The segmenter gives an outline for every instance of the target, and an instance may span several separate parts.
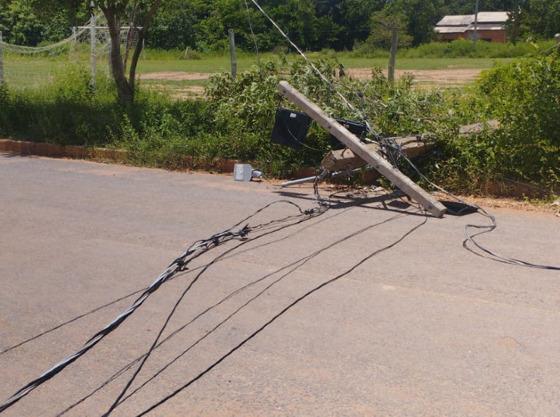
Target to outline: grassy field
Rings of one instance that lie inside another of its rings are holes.
[[[163,91],[167,90],[180,97],[188,97],[192,91],[199,92],[205,83],[201,76],[192,75],[195,79],[186,76],[177,80],[160,73],[197,73],[208,74],[229,71],[230,67],[228,55],[215,55],[203,56],[199,59],[182,59],[179,52],[164,52],[147,50],[138,68],[141,75],[156,74],[156,78],[142,81],[144,85]],[[16,56],[7,54],[4,59],[5,75],[6,81],[14,88],[39,87],[50,81],[55,74],[62,71],[71,63],[76,63],[85,66],[89,66],[89,57],[85,52],[71,56],[67,54],[59,57],[28,57]],[[397,69],[411,71],[474,69],[488,69],[498,62],[507,62],[511,59],[471,58],[402,58],[397,61]],[[366,69],[376,67],[386,68],[387,58],[357,58],[348,53],[341,53],[334,56],[348,69]],[[238,59],[239,71],[246,70],[257,63],[257,56],[249,54],[240,54]],[[108,68],[107,58],[98,60],[97,67],[99,72],[106,72]],[[278,59],[278,55],[267,53],[260,56],[261,60]],[[311,58],[317,58],[321,56],[317,53],[311,53]],[[290,55],[287,59],[295,59],[296,55]]]

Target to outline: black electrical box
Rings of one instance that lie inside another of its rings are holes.
[[[312,119],[304,113],[281,108],[276,111],[275,124],[272,133],[272,142],[283,146],[290,147],[299,150],[304,145]]]
[[[338,123],[345,127],[348,130],[355,135],[361,140],[365,138],[368,132],[368,126],[364,123],[342,119],[336,119]],[[332,149],[337,150],[346,148],[336,137],[331,135],[329,139],[329,143]]]

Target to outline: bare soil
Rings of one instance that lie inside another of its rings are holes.
[[[447,69],[443,70],[396,70],[396,77],[400,78],[408,74],[412,75],[414,78],[416,83],[422,84],[455,85],[460,85],[467,84],[476,80],[480,75],[483,70],[477,69]],[[365,80],[370,79],[372,74],[372,70],[367,68],[361,68],[359,69],[353,68],[348,70],[348,75],[356,79]],[[383,72],[387,75],[387,70]]]
[[[207,80],[213,74],[206,73],[202,73],[196,72],[167,71],[163,72],[152,72],[139,75],[141,80],[151,80],[172,81],[190,81]]]
[[[460,85],[466,84],[474,81],[481,74],[482,70],[478,69],[447,69],[443,70],[396,70],[397,79],[408,74],[412,75],[417,83],[419,84]],[[157,72],[144,74],[140,75],[140,79],[145,80],[178,81],[188,81],[207,80],[212,74],[208,73],[188,72],[177,72],[167,71],[165,72]],[[362,80],[366,80],[371,78],[372,70],[368,68],[351,68],[346,71],[350,77]]]

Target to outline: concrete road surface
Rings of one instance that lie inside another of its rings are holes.
[[[461,247],[465,223],[484,223],[478,215],[459,218],[432,219],[395,246],[372,257],[343,278],[305,298],[198,381],[146,415],[166,417],[273,417],[277,416],[318,417],[378,416],[383,417],[560,417],[560,273],[514,267],[475,257]],[[229,176],[178,173],[75,161],[1,156],[0,161],[0,351],[111,300],[147,286],[188,243],[223,230],[265,204],[283,197],[272,184],[234,183]],[[343,205],[315,218],[245,244],[208,269],[178,308],[164,336],[189,322],[207,307],[234,293],[231,297],[196,320],[154,352],[132,388],[137,387],[254,296],[264,292],[190,350],[116,410],[113,416],[136,416],[192,379],[306,291],[348,270],[365,257],[397,241],[425,219],[398,201],[389,205],[374,201],[357,206]],[[195,270],[163,286],[147,303],[115,332],[84,357],[1,415],[5,417],[52,417],[93,390],[117,370],[146,351],[181,292],[195,276]],[[0,356],[0,400],[4,398],[76,349],[133,301],[129,298]],[[480,241],[501,253],[541,263],[560,263],[560,220],[550,215],[497,210],[499,230]],[[101,416],[129,378],[130,371],[64,415],[71,416]],[[256,223],[296,214],[295,207],[280,204],[261,214]],[[352,237],[321,252],[290,273],[275,271],[355,233]],[[292,190],[289,198],[308,209],[314,205],[310,188]],[[240,242],[231,242],[195,261],[193,269]],[[242,292],[235,290],[256,280]]]

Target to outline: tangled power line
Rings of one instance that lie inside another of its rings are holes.
[[[464,205],[465,209],[474,208],[477,213],[490,220],[490,224],[486,225],[469,224],[464,227],[465,239],[462,246],[475,255],[495,261],[516,266],[548,270],[560,271],[560,266],[544,265],[534,263],[500,255],[477,242],[476,238],[484,234],[490,233],[496,230],[498,226],[496,217],[490,214],[480,206],[468,203],[442,187],[434,183],[422,173],[420,169],[411,161],[394,140],[382,137],[380,133],[373,130],[372,125],[368,117],[364,112],[353,105],[320,70],[292,40],[262,7],[256,0],[251,0],[256,7],[270,22],[305,61],[317,74],[335,93],[349,109],[359,114],[369,131],[380,144],[395,167],[400,159],[404,160],[416,173],[420,177],[435,189],[450,197],[454,200]],[[462,216],[462,212],[449,209],[450,214]],[[480,232],[471,233],[473,229]],[[553,46],[557,48],[560,44]]]
[[[180,256],[173,261],[166,270],[161,273],[151,285],[144,290],[131,306],[120,314],[112,321],[88,340],[81,349],[67,357],[35,379],[24,386],[3,403],[0,406],[0,413],[4,411],[28,395],[37,388],[54,377],[68,366],[84,355],[108,335],[118,328],[122,323],[141,307],[148,298],[177,274],[185,270],[192,261],[213,249],[232,240],[242,240],[241,245],[245,243],[249,234],[260,231],[266,232],[252,239],[254,241],[279,230],[265,231],[278,224],[280,228],[285,228],[282,224],[295,219],[308,219],[324,212],[325,208],[320,206],[316,209],[304,210],[294,203],[287,200],[279,200],[265,206],[232,227],[209,238],[195,242]],[[290,216],[254,226],[248,225],[248,221],[275,204],[286,204],[295,207],[299,210],[299,214],[295,216]],[[190,290],[196,281],[193,281],[188,287],[184,294]]]

